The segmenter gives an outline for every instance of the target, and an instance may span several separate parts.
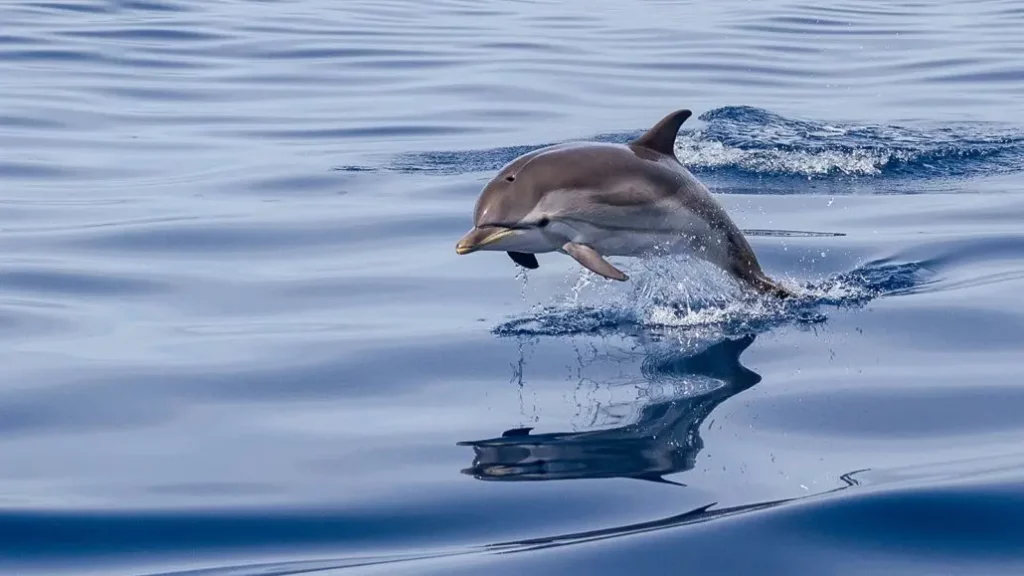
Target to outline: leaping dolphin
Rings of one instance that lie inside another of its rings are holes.
[[[583,142],[558,144],[531,151],[511,161],[483,188],[474,209],[474,227],[455,245],[458,255],[480,250],[505,251],[519,265],[532,270],[540,267],[535,254],[558,251],[567,254],[591,271],[609,279],[626,281],[629,277],[606,260],[605,256],[639,256],[660,250],[670,253],[687,253],[710,262],[757,291],[785,298],[795,295],[766,276],[742,232],[704,186],[675,158],[674,145],[679,128],[691,115],[690,109],[671,112],[638,139],[626,144]]]

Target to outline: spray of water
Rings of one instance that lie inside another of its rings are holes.
[[[684,256],[659,256],[635,260],[629,272],[632,280],[628,286],[604,281],[584,269],[578,270],[565,291],[553,296],[546,302],[534,304],[526,314],[512,319],[494,328],[494,333],[501,336],[559,336],[585,334],[622,334],[664,337],[671,335],[688,338],[738,336],[752,331],[759,332],[781,324],[812,325],[825,321],[824,307],[860,306],[877,297],[911,289],[920,284],[923,269],[919,263],[872,262],[850,272],[833,276],[820,281],[799,283],[790,278],[775,278],[800,296],[796,299],[783,301],[767,296],[752,294],[738,285],[716,268],[701,261]]]

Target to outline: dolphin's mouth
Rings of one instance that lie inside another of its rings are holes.
[[[484,246],[490,244],[518,231],[510,228],[474,228],[460,239],[456,246],[456,254],[463,255],[476,251],[480,249]]]

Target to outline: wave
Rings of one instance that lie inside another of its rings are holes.
[[[788,118],[754,107],[738,106],[715,109],[700,116],[706,127],[680,135],[676,143],[676,154],[684,164],[703,171],[726,169],[761,175],[793,175],[809,177],[840,176],[878,176],[923,178],[986,175],[1024,170],[1024,132],[967,124],[927,130],[888,125],[826,123]]]
[[[884,178],[913,180],[962,178],[1024,171],[1024,131],[985,124],[967,123],[930,128],[912,128],[895,125],[832,123],[790,118],[759,108],[747,106],[731,106],[711,110],[698,117],[704,126],[681,129],[675,147],[679,160],[695,173],[736,180],[739,187],[753,178],[761,182],[766,178],[798,178],[802,180]],[[555,142],[477,150],[415,152],[399,155],[378,166],[342,166],[334,169],[344,171],[383,171],[446,175],[494,171],[526,152]],[[624,143],[640,135],[643,130],[599,134],[589,139],[595,141]]]

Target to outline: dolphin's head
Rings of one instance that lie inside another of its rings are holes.
[[[466,254],[477,251],[515,251],[538,253],[554,251],[566,241],[553,235],[549,224],[558,216],[544,206],[542,201],[553,186],[543,170],[539,171],[527,166],[528,162],[543,152],[539,150],[516,159],[502,169],[482,190],[474,209],[473,228],[458,241],[456,248],[457,254]]]
[[[481,250],[507,251],[512,253],[542,253],[556,250],[579,233],[568,220],[624,223],[625,213],[631,210],[644,216],[642,227],[650,220],[650,214],[643,215],[645,207],[652,206],[659,196],[657,188],[673,191],[679,188],[678,178],[659,175],[652,167],[674,158],[674,143],[680,126],[692,113],[688,110],[676,110],[666,116],[643,135],[626,146],[591,143],[583,144],[563,143],[532,151],[517,158],[503,168],[483,189],[474,210],[474,227],[460,239],[456,246],[458,255]],[[642,178],[646,174],[648,182],[621,182],[630,176]],[[644,158],[646,169],[640,169],[637,158]],[[648,184],[657,184],[653,195]]]
[[[646,158],[654,152],[641,152],[645,149],[607,143],[569,142],[539,149],[520,156],[504,167],[482,190],[474,209],[474,226],[456,245],[457,254],[465,254],[480,250],[534,253],[552,252],[587,235],[592,225],[601,228],[646,228],[654,217],[660,216],[656,204],[662,196],[671,195],[680,185],[674,173],[659,167],[660,160]]]

